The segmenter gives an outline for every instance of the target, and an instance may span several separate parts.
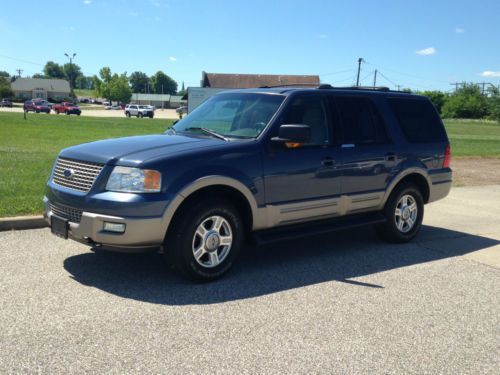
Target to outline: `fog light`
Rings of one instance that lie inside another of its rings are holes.
[[[120,223],[104,222],[104,231],[114,232],[119,233],[124,233],[125,231],[125,224]]]

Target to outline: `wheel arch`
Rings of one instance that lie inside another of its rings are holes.
[[[384,206],[389,197],[396,187],[404,183],[411,183],[417,186],[421,193],[424,203],[428,203],[430,195],[430,189],[431,183],[429,179],[428,175],[426,171],[420,168],[411,168],[406,170],[395,178],[394,178],[387,189],[382,203],[382,207]]]
[[[254,228],[259,226],[258,209],[255,199],[250,189],[240,182],[232,178],[221,176],[208,176],[197,180],[183,188],[170,203],[163,217],[165,231],[165,235],[171,227],[176,216],[184,210],[190,204],[196,200],[208,197],[220,196],[225,198],[235,205],[235,206],[241,214],[244,222],[245,230],[248,232]]]

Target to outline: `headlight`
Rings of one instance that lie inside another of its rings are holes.
[[[159,192],[161,188],[161,173],[155,170],[142,169],[136,168],[115,166],[108,180],[106,187],[107,190],[121,192],[146,193]]]

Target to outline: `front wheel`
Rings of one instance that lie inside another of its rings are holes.
[[[421,228],[424,212],[424,204],[421,192],[414,184],[403,184],[394,190],[387,201],[383,212],[387,222],[375,226],[375,230],[380,237],[389,242],[398,243],[408,242],[416,236]]]
[[[126,114],[126,117],[130,118],[131,116],[129,112],[124,113]]]
[[[196,281],[212,281],[224,275],[232,266],[240,251],[243,240],[243,224],[239,212],[228,202],[221,200],[211,202],[201,201],[191,205],[177,216],[165,240],[165,253],[168,262],[171,262],[174,267],[186,276]]]
[[[137,117],[140,118],[144,117],[143,116],[143,114],[142,113],[138,113]]]

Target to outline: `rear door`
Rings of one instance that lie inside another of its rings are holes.
[[[378,206],[382,198],[391,175],[396,168],[398,160],[397,149],[389,136],[385,123],[374,101],[369,97],[354,95],[336,95],[330,98],[333,102],[332,104],[338,111],[342,126],[342,142],[341,146],[342,154],[342,195],[347,195],[346,213],[372,209]]]

